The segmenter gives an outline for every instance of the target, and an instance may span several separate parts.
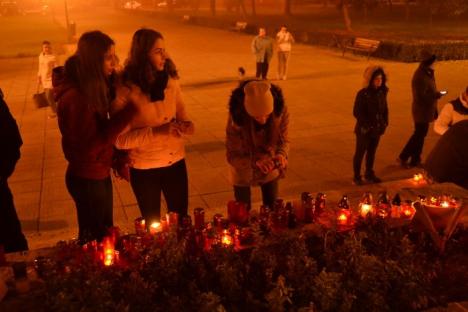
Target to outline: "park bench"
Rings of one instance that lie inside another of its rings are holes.
[[[367,58],[369,59],[371,54],[376,51],[379,46],[380,42],[380,41],[376,40],[361,38],[355,38],[352,42],[351,44],[344,45],[343,50],[343,56],[344,56],[347,49],[355,51],[367,52]]]
[[[247,26],[247,22],[241,21],[237,21],[231,28],[230,26],[230,30],[240,32],[245,30]]]

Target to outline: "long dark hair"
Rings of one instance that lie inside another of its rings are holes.
[[[103,70],[104,58],[107,51],[114,45],[114,41],[107,35],[99,31],[91,31],[85,33],[80,37],[75,54],[68,59],[65,65],[65,73],[68,79],[74,82],[78,88],[85,96],[87,100],[96,110],[101,115],[106,115],[111,101],[109,78],[104,74]]]
[[[142,28],[134,33],[128,58],[125,65],[123,77],[124,82],[130,82],[136,85],[141,89],[143,93],[150,95],[152,101],[164,99],[164,89],[166,88],[169,77],[176,79],[178,78],[176,67],[174,63],[170,59],[166,59],[164,70],[160,72],[155,69],[151,63],[149,58],[149,54],[156,41],[163,38],[162,34],[152,29]]]

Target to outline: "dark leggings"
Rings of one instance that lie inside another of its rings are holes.
[[[168,211],[179,213],[180,217],[187,215],[188,209],[188,178],[185,160],[183,159],[168,167],[148,169],[140,169],[130,168],[130,182],[138,203],[142,216],[149,222],[160,219],[161,195],[162,190],[167,204]]]
[[[421,161],[421,155],[423,148],[425,138],[428,132],[429,127],[429,123],[425,122],[421,123],[416,122],[414,125],[414,131],[412,135],[402,151],[399,157],[401,160],[406,161],[411,157],[410,164],[415,165],[419,164]]]
[[[370,177],[374,175],[373,169],[376,151],[380,140],[380,136],[358,135],[357,133],[356,138],[356,148],[353,160],[354,177],[360,177],[361,173],[361,165],[365,153],[366,155],[366,167],[365,176]]]
[[[14,205],[13,198],[6,179],[0,179],[0,245],[4,245],[5,252],[14,252],[28,250],[28,245],[24,235],[23,235],[20,222],[17,215]]]
[[[263,205],[273,208],[278,195],[278,181],[276,178],[275,180],[268,182],[264,184],[260,185],[262,194],[262,199]],[[250,211],[251,205],[251,188],[248,186],[238,186],[234,185],[234,194],[236,201],[242,202],[247,204]]]
[[[79,239],[80,243],[85,243],[94,240],[100,241],[107,233],[108,228],[113,226],[113,197],[112,182],[110,177],[100,180],[95,180],[74,176],[67,172],[66,177],[66,186],[75,203],[77,211],[79,230]]]

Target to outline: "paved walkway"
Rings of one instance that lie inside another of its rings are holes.
[[[125,59],[133,32],[143,25],[160,30],[165,36],[167,49],[180,69],[185,102],[196,126],[196,133],[187,144],[187,160],[190,184],[190,211],[197,206],[206,208],[209,216],[217,212],[225,212],[225,203],[233,197],[228,180],[224,146],[224,131],[227,114],[227,102],[231,91],[237,83],[237,68],[244,65],[248,75],[254,74],[254,59],[250,52],[251,36],[220,30],[191,26],[152,17],[125,15],[121,13],[103,13],[98,16],[91,12],[81,16],[71,12],[80,32],[98,28],[111,35],[117,43],[117,51],[121,60]],[[281,182],[280,190],[282,198],[298,197],[302,191],[314,192],[350,188],[352,173],[351,164],[354,148],[352,107],[355,95],[362,83],[362,72],[369,63],[365,58],[351,55],[342,58],[340,52],[304,45],[296,44],[291,58],[289,80],[272,82],[282,86],[291,114],[290,137],[291,142],[290,165],[287,178]],[[0,59],[0,86],[6,95],[6,99],[20,127],[24,142],[21,159],[10,181],[19,215],[32,248],[49,245],[61,239],[69,239],[76,236],[76,215],[73,203],[65,187],[64,176],[66,165],[61,149],[59,132],[56,119],[47,119],[47,109],[36,110],[31,99],[35,90],[37,58]],[[398,168],[393,161],[412,131],[410,112],[410,79],[417,65],[375,60],[370,62],[383,64],[389,73],[389,86],[390,126],[381,141],[376,160],[376,173],[386,181],[394,181],[410,177],[416,171],[406,171]],[[132,191],[126,182],[114,181],[115,223],[125,229],[131,229],[133,220],[139,213]],[[438,62],[436,73],[438,86],[449,91],[449,100],[466,86],[467,61]],[[431,129],[424,152],[425,156],[438,138]],[[270,77],[275,77],[276,61],[275,57],[271,65]],[[255,190],[253,200],[260,200],[259,190]]]

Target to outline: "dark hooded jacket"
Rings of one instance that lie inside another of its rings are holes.
[[[353,114],[357,121],[355,127],[355,133],[358,135],[367,135],[375,137],[383,134],[388,124],[388,108],[387,99],[388,89],[386,85],[386,75],[382,67],[376,66],[371,66],[366,69],[364,76],[364,88],[360,90],[357,94],[354,105]],[[373,79],[381,73],[383,80],[382,86],[376,89],[372,86]]]
[[[437,101],[440,97],[440,93],[437,91],[434,74],[434,70],[424,62],[422,62],[414,74],[412,80],[412,95],[413,93],[412,111],[413,121],[420,123],[428,123],[434,121],[437,117]]]
[[[6,180],[13,172],[16,164],[20,157],[20,148],[23,142],[16,122],[9,110],[7,105],[3,98],[3,94],[0,89],[0,144],[2,147],[2,155],[0,158],[0,182]]]
[[[467,142],[468,134],[468,120],[464,120],[458,122],[450,127],[441,137],[433,149],[428,156],[425,163],[425,169],[430,177],[437,182],[451,182],[468,189],[468,146]]]
[[[113,154],[113,146],[117,137],[129,123],[135,111],[134,105],[127,105],[123,110],[116,114],[110,119],[100,115],[89,102],[86,97],[78,88],[76,75],[77,69],[77,59],[73,56],[67,60],[66,66],[53,69],[53,82],[55,99],[58,103],[57,112],[59,127],[62,134],[62,146],[65,157],[69,163],[68,172],[75,176],[90,179],[100,180],[109,177]]]
[[[265,126],[260,126],[247,113],[244,106],[244,87],[249,81],[243,81],[232,93],[229,103],[229,116],[226,129],[226,150],[227,160],[230,165],[231,176],[231,180],[234,185],[241,186],[246,186],[264,184],[282,176],[282,171],[275,169],[266,175],[261,172],[255,164],[256,161],[266,156],[274,157],[276,155],[281,155],[287,158],[289,151],[289,141],[288,136],[289,114],[285,105],[281,89],[273,84],[271,86],[271,90],[274,100],[274,109]]]

